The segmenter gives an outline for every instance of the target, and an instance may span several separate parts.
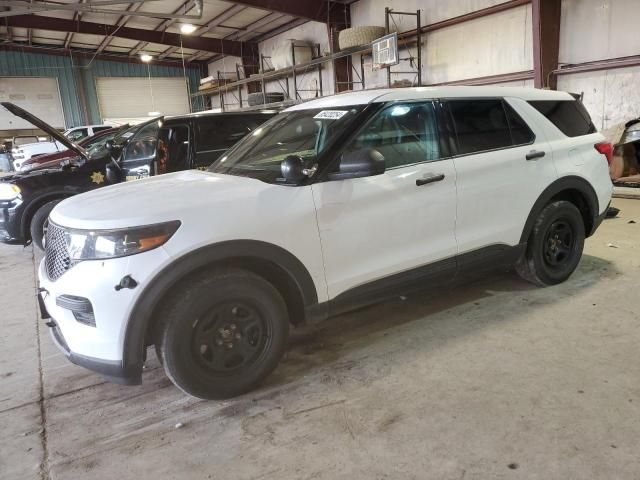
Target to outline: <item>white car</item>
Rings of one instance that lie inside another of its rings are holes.
[[[187,394],[203,398],[225,398],[251,390],[275,368],[284,351],[290,326],[323,318],[420,288],[446,285],[470,271],[513,265],[524,278],[544,287],[567,280],[580,261],[584,240],[598,228],[613,194],[605,154],[610,151],[579,100],[564,92],[498,87],[439,87],[361,91],[314,100],[285,110],[247,136],[207,171],[187,171],[100,189],[62,201],[52,210],[46,242],[46,256],[39,267],[40,303],[55,340],[71,361],[126,384],[139,384],[147,347],[154,345],[170,379]]]
[[[12,154],[14,169],[20,171],[24,162],[30,159],[35,155],[47,154],[67,149],[60,142],[54,141],[43,141],[24,144],[16,146],[12,149]],[[75,142],[103,130],[109,129],[114,127],[107,125],[89,125],[70,128],[63,133],[64,136]]]

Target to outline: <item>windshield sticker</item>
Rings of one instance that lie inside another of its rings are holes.
[[[124,132],[121,136],[124,138],[128,138],[132,136],[135,133],[133,132]]]
[[[348,111],[329,110],[325,110],[320,112],[312,118],[316,119],[337,120],[342,118],[342,117],[348,113]]]

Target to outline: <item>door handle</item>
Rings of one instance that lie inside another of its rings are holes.
[[[527,161],[536,160],[545,156],[547,152],[543,151],[537,151],[533,150],[526,154],[526,159]]]
[[[445,178],[445,174],[431,174],[421,179],[416,179],[416,186],[421,186],[432,183],[436,182],[441,181]]]

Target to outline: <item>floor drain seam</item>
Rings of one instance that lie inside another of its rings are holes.
[[[36,329],[37,349],[38,363],[39,385],[39,400],[41,423],[41,428],[40,435],[43,452],[42,460],[40,466],[40,476],[41,480],[50,480],[48,439],[47,420],[47,414],[45,402],[43,366],[42,357],[40,320],[38,314],[39,306],[36,298]],[[37,296],[37,288],[37,267],[33,247],[31,247],[31,258],[33,267],[35,284],[34,289]]]

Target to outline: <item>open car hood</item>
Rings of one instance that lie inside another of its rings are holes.
[[[87,158],[87,153],[84,148],[73,142],[53,127],[23,109],[12,103],[8,102],[0,102],[0,104],[13,114],[27,121],[48,134],[53,138],[66,147]]]

